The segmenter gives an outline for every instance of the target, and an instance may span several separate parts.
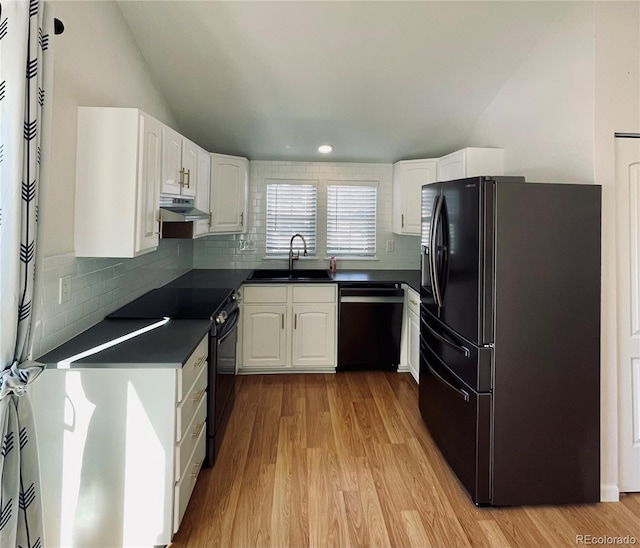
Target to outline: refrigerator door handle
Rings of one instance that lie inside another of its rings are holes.
[[[429,371],[433,374],[436,379],[449,388],[460,395],[464,400],[465,402],[469,402],[469,393],[462,389],[457,388],[445,379],[438,373],[427,363],[426,365]]]
[[[430,268],[432,281],[432,285],[434,297],[437,306],[442,307],[443,305],[438,276],[436,260],[437,230],[441,216],[441,212],[444,199],[442,196],[438,196],[435,203],[432,229],[430,235]]]
[[[456,344],[456,343],[443,335],[439,333],[423,321],[422,324],[427,328],[429,332],[439,340],[447,345],[456,351],[462,354],[466,357],[470,357],[470,350],[464,346]]]

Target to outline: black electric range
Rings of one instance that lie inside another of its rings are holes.
[[[207,408],[207,438],[205,464],[212,467],[222,442],[235,399],[236,348],[237,342],[237,325],[239,318],[239,310],[236,293],[232,288],[169,288],[165,287],[150,291],[109,315],[108,319],[159,319],[167,317],[173,320],[200,319],[211,319],[212,323],[209,339]]]
[[[107,317],[111,319],[147,319],[168,317],[172,319],[213,319],[232,299],[235,290],[228,288],[168,288],[167,287],[152,290],[112,313]]]

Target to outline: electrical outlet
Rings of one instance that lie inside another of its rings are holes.
[[[394,252],[395,250],[395,241],[391,240],[387,240],[389,241],[386,241],[386,251],[389,252]]]
[[[239,242],[239,251],[255,251],[255,241],[253,240],[248,240],[240,239]]]
[[[59,278],[59,305],[70,301],[71,297],[71,276],[64,276]]]

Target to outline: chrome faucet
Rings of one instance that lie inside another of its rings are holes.
[[[293,242],[296,237],[300,237],[302,239],[304,247],[304,251],[303,255],[307,257],[307,246],[305,238],[301,234],[296,233],[292,237],[290,241],[289,262],[289,270],[292,271],[293,269],[293,261],[299,259],[299,250],[298,248],[297,253],[294,257],[293,248]]]

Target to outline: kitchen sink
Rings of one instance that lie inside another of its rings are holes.
[[[331,276],[328,270],[313,269],[288,271],[288,269],[261,269],[261,270],[253,270],[247,279],[250,280],[332,280]]]

